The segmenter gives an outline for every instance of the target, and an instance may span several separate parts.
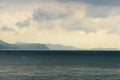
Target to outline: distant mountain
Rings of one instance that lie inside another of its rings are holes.
[[[27,43],[19,42],[12,44],[5,42],[1,40],[0,41],[0,50],[120,50],[120,49],[114,48],[101,48],[103,47],[98,48],[84,49],[76,48],[71,46],[67,46],[58,44],[46,44],[32,43]]]
[[[91,50],[120,50],[117,48],[94,48]]]
[[[19,42],[12,44],[5,42],[1,40],[0,41],[0,50],[81,50],[78,48],[73,47],[69,46],[66,46],[58,44],[55,45],[51,44],[44,44],[30,43],[25,43]]]
[[[8,50],[12,50],[10,49],[17,50],[49,50],[49,48],[44,44],[40,44],[28,43],[24,43],[18,44],[20,43],[13,44],[7,43],[3,41],[0,40],[0,50],[5,50],[3,49]]]
[[[49,49],[52,50],[80,50],[80,48],[76,48],[71,46],[66,46],[58,44],[52,45],[54,44],[46,44]]]

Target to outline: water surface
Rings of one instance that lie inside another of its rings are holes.
[[[120,80],[120,56],[119,51],[78,51],[0,51],[0,80]]]

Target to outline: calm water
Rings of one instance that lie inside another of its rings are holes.
[[[13,51],[0,51],[0,80],[120,80],[120,53],[119,51],[115,52],[114,51],[112,52],[106,51],[108,52],[100,51],[102,52],[94,51],[85,51],[87,52],[81,51],[71,51],[73,52],[67,51],[59,51],[61,52],[53,51]]]

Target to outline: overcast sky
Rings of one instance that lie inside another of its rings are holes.
[[[98,47],[107,48],[120,48],[120,0],[0,0],[0,39],[9,42],[22,42],[39,43],[43,43],[60,44],[77,47],[80,48],[88,48],[86,49],[93,48],[100,48]]]

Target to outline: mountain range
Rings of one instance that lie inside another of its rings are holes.
[[[4,41],[0,40],[0,50],[81,50],[79,48],[71,47],[72,46],[67,46],[56,44],[47,44],[33,43],[20,43],[22,42],[11,44],[12,43],[8,43]]]
[[[12,50],[10,49],[15,50],[49,50],[49,48],[44,44],[37,44],[29,43],[31,44],[27,43],[23,43],[19,44],[19,43],[12,44],[2,41],[0,41],[0,49],[2,50],[6,49],[4,50],[8,49],[6,50]]]
[[[80,48],[76,48],[71,46],[67,46],[58,44],[46,44],[49,49],[52,50],[80,50]]]
[[[25,43],[19,42],[11,44],[13,43],[10,43],[0,40],[0,50],[85,50],[87,49],[76,48],[71,46],[67,46],[58,44],[47,44],[33,43]],[[87,50],[120,50],[116,48],[103,48],[99,47],[101,48],[92,48]]]

